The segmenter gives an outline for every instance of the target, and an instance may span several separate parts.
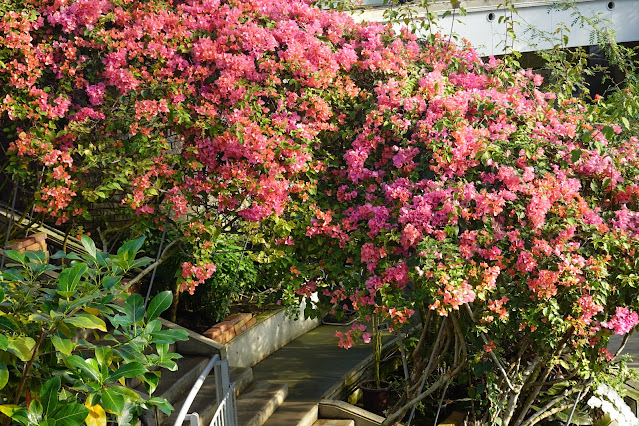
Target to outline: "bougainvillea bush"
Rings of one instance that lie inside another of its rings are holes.
[[[127,208],[118,213],[139,227],[177,226],[195,259],[183,264],[183,289],[191,289],[214,273],[215,237],[244,223],[256,223],[269,216],[282,214],[291,193],[304,194],[307,185],[297,177],[308,170],[311,149],[321,131],[332,129],[330,108],[322,95],[328,88],[349,86],[341,72],[353,51],[341,38],[348,17],[314,9],[304,2],[192,0],[188,1],[72,0],[19,0],[0,3],[0,98],[1,146],[7,161],[4,175],[35,194],[35,212],[63,223],[90,219],[90,203],[119,200]],[[107,224],[100,230],[117,234],[123,230]]]
[[[471,47],[450,45],[448,38],[437,37],[422,44],[406,33],[396,36],[388,28],[370,25],[353,29],[352,89],[337,101],[334,118],[340,130],[326,135],[322,147],[324,171],[309,209],[298,214],[291,252],[290,279],[283,298],[294,300],[318,292],[321,304],[336,312],[353,307],[363,320],[346,333],[337,333],[341,346],[349,347],[357,337],[369,341],[375,332],[364,324],[384,320],[394,329],[414,336],[413,344],[404,346],[410,368],[403,395],[386,420],[386,425],[400,420],[416,401],[438,400],[449,387],[472,399],[471,417],[480,424],[531,425],[585,406],[586,395],[618,365],[608,347],[611,334],[628,335],[639,322],[637,291],[637,139],[597,112],[597,108],[541,91],[542,77],[503,62],[479,59]]]
[[[473,401],[471,417],[478,423],[532,425],[583,401],[614,365],[607,347],[611,333],[627,335],[637,323],[636,270],[637,194],[637,140],[590,106],[540,91],[541,78],[507,63],[480,60],[470,47],[452,45],[448,37],[419,41],[407,31],[397,34],[381,24],[357,24],[345,15],[321,10],[303,1],[133,1],[129,0],[75,1],[32,0],[2,2],[0,66],[2,141],[9,162],[4,171],[36,193],[35,210],[64,222],[88,213],[87,204],[116,197],[143,226],[177,226],[196,258],[182,264],[183,289],[190,288],[213,275],[216,237],[239,224],[249,224],[256,241],[271,232],[278,237],[262,243],[274,250],[261,258],[284,271],[283,301],[295,303],[317,291],[320,305],[338,312],[353,307],[363,320],[339,338],[345,348],[356,338],[372,339],[366,321],[384,322],[415,337],[403,346],[409,368],[404,394],[385,422],[397,422],[417,401],[440,396],[450,387],[464,390]]]

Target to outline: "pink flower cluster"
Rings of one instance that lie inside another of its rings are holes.
[[[610,329],[616,334],[623,335],[629,332],[639,324],[639,315],[635,311],[631,311],[628,307],[617,307],[614,316],[608,321],[600,323],[602,327]]]

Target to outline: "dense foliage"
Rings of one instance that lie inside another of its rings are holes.
[[[183,263],[184,287],[191,289],[214,273],[213,255],[216,236],[244,220],[256,222],[284,210],[289,194],[304,192],[307,186],[296,177],[307,170],[311,147],[322,130],[334,129],[327,121],[332,115],[322,94],[331,87],[349,87],[341,74],[352,54],[347,42],[340,42],[348,17],[316,10],[301,2],[252,2],[208,0],[183,2],[110,0],[94,1],[7,1],[0,2],[2,47],[0,51],[0,119],[3,132],[1,145],[9,160],[7,175],[35,192],[35,211],[57,218],[59,223],[81,216],[88,220],[90,203],[117,200],[129,207],[129,219],[141,226],[178,226],[196,260]]]
[[[360,57],[351,68],[355,95],[336,103],[337,115],[347,117],[339,131],[327,135],[322,146],[326,170],[306,213],[305,226],[297,227],[291,257],[292,284],[284,295],[294,300],[317,291],[323,304],[337,311],[353,306],[365,322],[377,318],[397,329],[407,326],[416,311],[422,313],[403,398],[387,422],[398,421],[413,403],[445,390],[450,383],[461,384],[478,403],[474,409],[477,421],[532,425],[571,407],[584,398],[596,378],[610,371],[613,355],[608,348],[610,334],[627,335],[637,324],[637,177],[637,137],[628,135],[607,113],[607,104],[589,106],[573,98],[541,92],[542,77],[495,60],[481,61],[471,48],[451,46],[446,39],[434,39],[422,46],[405,34],[397,38],[387,28],[370,26],[382,62],[375,68],[368,68],[367,37],[353,46]],[[376,331],[357,323],[348,333],[338,333],[341,345],[348,348],[358,335],[369,341]],[[618,121],[630,128],[626,115]]]
[[[161,375],[161,368],[176,370],[178,354],[169,352],[169,346],[179,340],[186,340],[188,334],[183,330],[163,330],[158,316],[170,306],[172,297],[169,291],[156,295],[146,310],[142,298],[139,294],[128,295],[121,278],[130,270],[148,264],[152,259],[135,257],[143,243],[142,239],[125,243],[115,256],[100,252],[87,236],[82,241],[88,253],[81,257],[60,253],[53,258],[66,258],[70,266],[61,268],[47,263],[44,252],[7,253],[14,263],[0,275],[2,281],[0,319],[0,394],[3,402],[0,411],[19,425],[106,425],[108,421],[123,425],[136,423],[142,410],[157,407],[168,415],[173,408],[165,399],[152,396]],[[133,378],[144,384],[147,397],[128,387]],[[50,283],[52,275],[58,277]]]
[[[64,221],[87,212],[88,203],[118,197],[145,226],[177,226],[196,259],[182,263],[183,288],[190,290],[213,275],[217,238],[241,224],[268,250],[260,259],[269,262],[283,279],[283,301],[296,303],[318,291],[321,306],[337,311],[353,306],[363,321],[339,337],[346,348],[359,336],[368,341],[377,330],[367,330],[366,321],[387,322],[395,330],[417,326],[417,335],[406,349],[410,366],[402,398],[386,421],[395,422],[414,404],[455,384],[468,391],[475,421],[529,426],[580,403],[614,365],[608,347],[610,333],[627,335],[639,322],[637,291],[638,174],[637,138],[628,134],[629,120],[604,104],[589,106],[567,95],[540,91],[542,78],[507,61],[481,60],[471,48],[437,36],[424,41],[380,24],[356,23],[344,15],[318,9],[303,1],[134,1],[130,0],[4,2],[0,30],[3,40],[0,74],[4,100],[0,113],[9,162],[6,171],[36,190],[35,209]]]

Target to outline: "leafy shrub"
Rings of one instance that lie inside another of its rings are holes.
[[[443,37],[433,37],[423,46],[408,32],[397,35],[384,26],[369,26],[351,41],[354,58],[349,76],[354,84],[348,94],[332,103],[339,131],[327,134],[316,154],[324,168],[308,207],[291,216],[293,246],[280,245],[291,256],[282,296],[293,304],[317,291],[322,307],[335,311],[346,309],[347,298],[362,319],[350,331],[337,333],[341,346],[349,347],[357,337],[372,341],[378,328],[368,329],[365,322],[386,321],[393,330],[406,329],[417,311],[421,313],[417,332],[407,358],[412,370],[406,379],[404,394],[384,424],[396,423],[413,405],[434,394],[444,392],[452,382],[469,390],[476,422],[531,426],[583,402],[599,378],[614,373],[624,377],[608,347],[610,334],[628,335],[639,322],[636,268],[639,264],[638,137],[623,131],[628,118],[615,122],[602,106],[592,107],[573,98],[539,90],[543,77],[518,68],[510,59],[482,61],[470,46],[455,46]],[[549,389],[562,391],[550,397]]]
[[[123,424],[135,423],[142,410],[157,407],[168,414],[173,409],[165,399],[154,397],[146,399],[126,386],[126,380],[136,378],[144,384],[149,395],[153,393],[160,377],[158,367],[176,370],[178,354],[169,352],[169,345],[179,340],[186,340],[187,336],[183,330],[162,330],[158,316],[171,305],[171,292],[159,293],[145,309],[142,297],[137,294],[128,295],[122,283],[122,276],[131,270],[148,264],[151,259],[135,257],[144,239],[127,242],[113,255],[97,251],[92,240],[83,235],[82,243],[89,254],[79,256],[60,252],[51,258],[69,261],[69,266],[57,267],[47,263],[43,252],[25,252],[8,251],[7,255],[16,263],[8,265],[13,268],[2,272],[0,322],[0,396],[4,402],[0,410],[15,422],[26,425],[48,424],[79,425],[85,422],[90,425],[105,424],[107,420]]]
[[[243,296],[250,296],[260,290],[257,286],[257,267],[251,252],[246,252],[242,241],[237,241],[229,236],[221,236],[217,244],[215,258],[216,272],[203,283],[194,288],[193,294],[181,295],[180,299],[184,309],[206,315],[218,322],[227,316],[231,305]],[[178,259],[171,262],[181,263],[186,259]]]

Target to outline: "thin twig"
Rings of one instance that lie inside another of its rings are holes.
[[[514,392],[515,390],[514,386],[513,386],[508,377],[508,375],[504,367],[493,351],[488,351],[490,357],[491,357],[498,367],[503,376],[504,379],[510,390]],[[465,305],[468,312],[472,321],[475,322],[473,312],[467,302]],[[484,332],[480,333],[482,339],[486,345],[490,345]]]

